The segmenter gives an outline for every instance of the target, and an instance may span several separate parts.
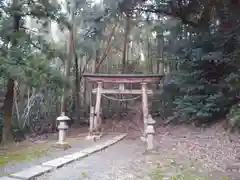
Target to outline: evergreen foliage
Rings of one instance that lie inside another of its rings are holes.
[[[159,108],[165,118],[170,116],[178,122],[186,122],[209,123],[227,116],[227,119],[237,121],[238,117],[237,109],[239,101],[239,79],[240,81],[239,66],[239,28],[238,24],[239,20],[239,12],[236,8],[237,2],[229,1],[220,1],[214,2],[203,2],[192,0],[187,2],[171,0],[172,1],[162,1],[156,0],[155,3],[145,3],[139,0],[138,3],[142,5],[136,9],[147,13],[151,12],[161,16],[163,14],[171,18],[161,25],[170,31],[170,35],[164,37],[165,45],[165,52],[164,56],[167,63],[173,63],[177,65],[177,69],[171,72],[165,79],[163,87],[164,91],[160,97],[161,101]],[[173,26],[169,27],[168,22],[171,22],[172,16],[181,20]],[[175,60],[171,59],[175,56]],[[160,52],[160,47],[157,48]]]
[[[169,95],[167,96],[172,96],[173,102],[168,104],[172,106],[165,107],[172,109],[173,114],[172,115],[179,121],[191,122],[196,121],[199,123],[209,123],[215,120],[221,119],[223,117],[229,112],[232,106],[239,102],[238,94],[239,90],[239,68],[236,59],[238,57],[238,47],[236,46],[232,53],[224,54],[224,48],[219,47],[219,37],[217,36],[214,38],[206,37],[203,41],[199,40],[190,44],[189,48],[185,48],[179,56],[180,57],[177,62],[179,65],[177,72],[171,73],[171,81],[165,83],[164,88],[165,90],[163,96]],[[234,113],[229,113],[233,116],[234,116]]]
[[[8,4],[2,4],[1,9],[0,9],[2,13],[0,23],[0,37],[1,43],[0,48],[0,76],[5,78],[10,77],[16,80],[20,80],[21,82],[26,83],[34,87],[40,87],[43,85],[56,86],[56,85],[61,87],[62,82],[66,81],[59,71],[57,71],[50,67],[51,62],[54,58],[58,58],[63,56],[60,49],[56,49],[53,45],[46,41],[44,35],[46,34],[41,34],[28,29],[25,22],[27,16],[34,18],[44,20],[39,24],[46,24],[49,20],[53,20],[66,25],[67,23],[64,17],[60,12],[58,7],[52,4],[47,1],[35,1],[37,2],[29,1],[30,2],[19,1],[18,5]],[[13,17],[17,15],[21,19],[20,21],[21,23],[19,31],[15,31],[13,25]],[[17,42],[17,45],[13,45],[12,42]]]

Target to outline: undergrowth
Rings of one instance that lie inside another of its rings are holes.
[[[200,177],[192,173],[186,171],[182,171],[176,172],[176,174],[169,176],[168,176],[160,169],[156,169],[152,172],[151,176],[152,180],[167,180],[165,179],[174,180],[207,180],[206,178],[202,177]]]
[[[49,149],[49,144],[38,144],[38,145],[27,148],[20,149],[17,151],[5,151],[5,149],[4,148],[2,152],[0,149],[1,156],[0,157],[0,167],[4,167],[6,164],[10,163],[14,163],[18,162],[27,161],[38,158],[43,155],[46,154]],[[17,146],[16,149],[18,149]]]
[[[187,170],[180,170],[176,171],[173,175],[167,175],[161,168],[157,168],[153,170],[150,176],[151,178],[151,180],[212,180],[211,178],[207,176],[207,177],[200,176]],[[220,179],[224,180],[228,180],[228,178],[227,177],[223,177]]]
[[[0,146],[0,168],[10,163],[15,163],[20,162],[29,161],[40,158],[40,157],[45,155],[50,152],[54,151],[55,150],[51,148],[51,144],[53,144],[56,142],[50,140],[44,143],[35,144],[29,143],[23,144],[18,146],[17,144],[8,144],[10,145],[6,147]],[[83,139],[81,138],[67,138],[68,143],[71,145],[77,141],[81,141]]]
[[[171,158],[170,161],[171,162],[164,165],[158,166],[152,169],[151,173],[150,171],[150,176],[151,180],[216,180],[216,174],[214,175],[207,170],[203,170],[201,163],[194,162],[190,161],[191,162],[185,161],[182,163]],[[220,176],[221,180],[228,180],[228,178],[224,176],[221,176],[224,174],[218,174],[217,176],[218,180]]]

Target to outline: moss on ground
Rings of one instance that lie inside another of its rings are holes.
[[[150,176],[151,180],[214,180],[217,178],[211,176],[211,173],[204,173],[202,168],[200,164],[199,163],[190,161],[186,160],[186,162],[182,163],[179,164],[178,161],[177,161],[173,159],[169,159],[164,161],[167,162],[167,161],[169,162],[161,166],[158,166],[152,169],[151,173],[150,171]],[[221,180],[228,180],[228,178],[223,176],[222,176]]]
[[[152,180],[163,180],[167,179],[172,180],[209,180],[208,178],[204,177],[200,177],[200,176],[187,171],[183,171],[175,172],[175,174],[171,175],[168,174],[160,169],[155,169],[151,174],[151,176]]]
[[[48,143],[44,143],[42,144],[35,144],[29,147],[18,149],[16,145],[16,150],[10,150],[7,148],[1,151],[0,153],[2,154],[0,158],[0,167],[4,167],[6,164],[15,162],[32,160],[33,159],[38,158],[48,152],[50,146],[49,145]]]
[[[6,164],[11,163],[19,162],[28,161],[39,158],[44,155],[45,155],[49,152],[51,148],[51,144],[56,143],[53,141],[47,141],[47,142],[36,144],[30,143],[26,143],[23,145],[20,144],[22,143],[18,144],[20,145],[12,144],[6,147],[0,147],[0,168],[4,167]],[[67,141],[70,145],[75,142],[83,139],[81,138],[68,138]]]

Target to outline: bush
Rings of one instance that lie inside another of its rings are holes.
[[[240,105],[238,104],[233,106],[232,107],[227,115],[228,125],[228,127],[230,131],[239,130],[240,124]]]
[[[235,52],[236,56],[226,55],[221,52],[222,48],[217,51],[213,51],[218,47],[210,41],[200,42],[200,41],[196,44],[191,44],[190,48],[184,50],[184,55],[178,59],[178,71],[172,75],[170,83],[165,84],[163,93],[161,96],[161,106],[162,110],[167,112],[168,116],[171,116],[179,122],[188,122],[196,124],[204,124],[213,122],[225,116],[229,111],[232,106],[238,102],[238,98],[237,93],[240,89],[239,83],[240,79],[239,71],[235,61],[240,55],[238,51]],[[168,112],[172,110],[172,114]]]
[[[0,143],[2,138],[3,122],[3,112],[1,110],[0,115]]]

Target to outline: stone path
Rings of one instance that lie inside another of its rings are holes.
[[[181,179],[200,180],[222,180],[223,177],[221,173],[217,172],[214,174],[209,174],[208,169],[204,169],[201,164],[199,164],[177,154],[175,150],[170,148],[166,152],[163,147],[158,147],[158,152],[155,154],[146,154],[144,144],[139,140],[134,140],[124,139],[118,143],[102,151],[101,151],[79,161],[72,163],[40,177],[36,180],[164,180],[169,180],[175,177],[178,179],[183,178]]]
[[[114,133],[116,134],[112,134],[106,135],[102,138],[101,139],[96,141],[96,142],[82,139],[71,144],[72,146],[71,148],[64,151],[65,150],[52,150],[48,152],[39,158],[35,159],[35,160],[15,163],[7,164],[4,168],[0,168],[0,174],[3,176],[7,176],[5,175],[11,174],[27,169],[46,162],[60,157],[66,156],[73,153],[79,152],[84,149],[95,146],[101,144],[102,144],[107,141],[110,140],[119,135],[120,134]],[[1,176],[0,178],[1,180]]]
[[[144,151],[144,147],[142,142],[139,141],[123,140],[118,143],[106,149],[81,160],[70,164],[55,171],[38,178],[37,180],[89,180],[140,180],[149,179],[148,174],[142,169],[146,164],[142,154]]]
[[[50,172],[36,178],[38,180],[164,180],[170,180],[173,176],[180,180],[179,175],[182,179],[199,180],[222,180],[224,174],[209,168],[204,168],[203,164],[195,159],[190,159],[177,151],[177,149],[172,141],[176,137],[169,137],[166,142],[162,140],[160,144],[158,144],[157,150],[158,150],[156,154],[145,154],[145,145],[138,139],[125,139],[114,145],[92,155],[66,165],[58,169],[53,167],[59,167],[64,160],[68,162],[68,158],[61,159],[56,162],[50,161],[46,163],[42,164],[46,169],[50,167]],[[83,154],[79,153],[75,153],[76,156],[80,156]],[[71,159],[74,155],[69,156]],[[30,169],[29,174],[33,171]],[[89,147],[88,150],[93,151]],[[99,143],[98,147],[102,146]],[[2,179],[5,180],[11,180],[9,179]],[[155,178],[152,177],[154,174]]]

